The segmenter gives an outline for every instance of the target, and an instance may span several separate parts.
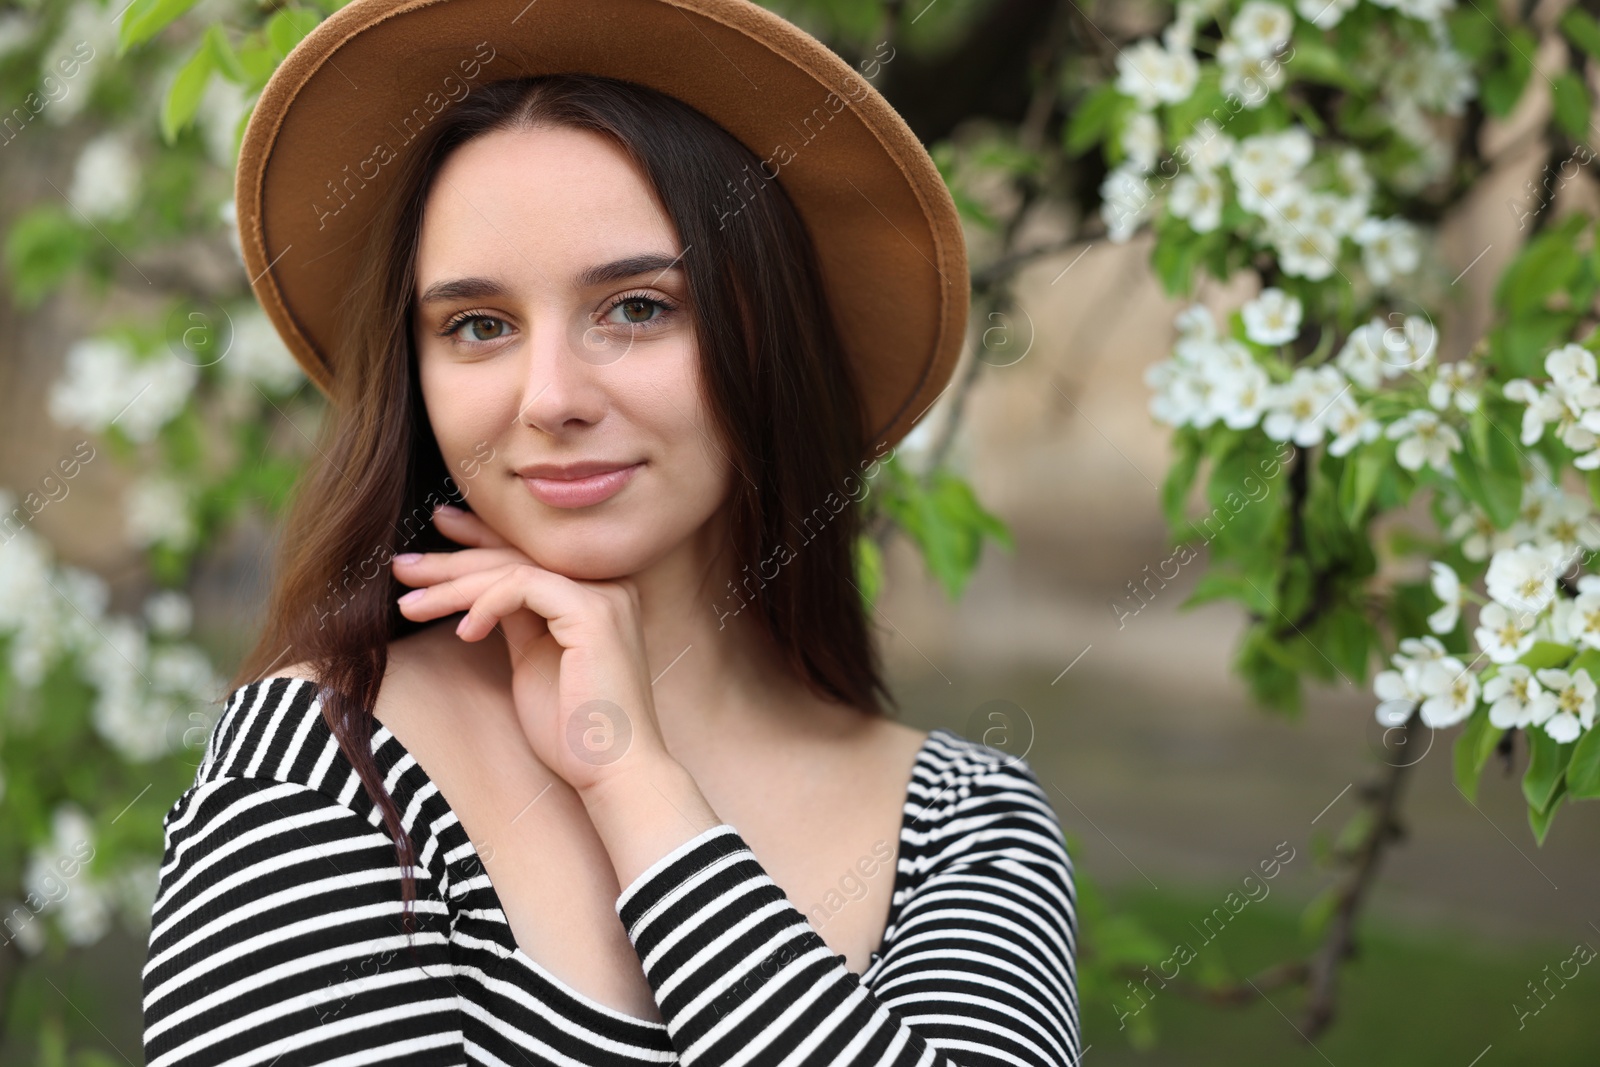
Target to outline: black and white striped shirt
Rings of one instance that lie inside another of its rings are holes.
[[[142,983],[147,1067],[472,1064],[613,1067],[642,1064],[972,1067],[1076,1067],[1079,1056],[1074,875],[1057,816],[1027,763],[938,728],[924,742],[907,789],[890,914],[879,952],[863,976],[852,973],[768,875],[733,826],[724,823],[675,848],[623,889],[615,905],[665,1021],[633,1018],[566,986],[519,949],[477,852],[437,788],[391,732],[376,724],[371,749],[417,849],[416,932],[409,946],[400,921],[400,867],[380,814],[324,723],[314,682],[272,677],[237,689],[227,699],[195,779],[164,818],[165,848]]]

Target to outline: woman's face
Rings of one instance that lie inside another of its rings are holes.
[[[703,528],[725,500],[732,469],[717,444],[702,394],[681,249],[673,227],[642,175],[613,141],[588,131],[552,127],[485,134],[457,148],[441,167],[426,197],[419,244],[413,329],[426,412],[446,464],[474,512],[539,565],[574,578],[600,580],[638,573]],[[625,471],[572,479],[583,470],[528,471],[528,467],[585,465]]]

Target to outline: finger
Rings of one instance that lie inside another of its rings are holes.
[[[513,671],[521,662],[531,666],[542,677],[549,681],[549,676],[538,665],[540,655],[539,640],[548,635],[548,627],[544,619],[531,610],[524,609],[512,612],[499,622],[505,637]]]
[[[406,618],[420,622],[435,619],[467,609],[488,589],[520,564],[507,564],[500,567],[448,577],[400,596],[397,600],[398,609]]]
[[[572,632],[592,596],[571,579],[531,564],[522,564],[512,568],[490,584],[471,603],[456,632],[465,640],[475,640],[489,633],[498,622],[513,612],[526,607],[545,619],[551,635],[564,647],[570,647]]]
[[[409,586],[423,586],[435,584],[477,571],[493,569],[516,563],[528,563],[527,557],[515,548],[472,548],[446,552],[410,553],[395,556],[391,562],[396,579]]]
[[[435,526],[450,540],[476,547],[495,548],[510,547],[508,542],[489,527],[479,515],[450,505],[442,505],[434,511]]]

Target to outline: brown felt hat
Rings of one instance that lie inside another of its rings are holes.
[[[963,344],[969,301],[967,255],[955,205],[931,158],[911,130],[865,76],[813,37],[750,0],[354,0],[321,23],[294,48],[267,83],[248,123],[237,166],[236,205],[245,265],[261,305],[309,376],[327,394],[337,370],[338,305],[363,248],[366,229],[397,168],[383,166],[443,110],[478,87],[508,78],[564,72],[594,73],[642,84],[684,101],[718,123],[756,154],[796,206],[816,247],[826,291],[849,358],[856,367],[873,433],[868,445],[898,442],[946,388]]]

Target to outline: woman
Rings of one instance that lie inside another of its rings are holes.
[[[582,1063],[1059,1065],[1078,1060],[1072,872],[1054,810],[1027,764],[942,729],[924,734],[889,719],[852,557],[867,480],[918,410],[871,438],[889,392],[942,387],[949,360],[864,388],[858,288],[824,280],[818,248],[838,256],[839,230],[812,226],[753,149],[677,96],[565,62],[472,86],[331,202],[316,203],[295,240],[323,258],[356,243],[362,256],[343,293],[312,294],[292,259],[256,288],[308,370],[324,369],[332,406],[315,465],[287,522],[265,628],[229,694],[193,786],[172,807],[144,979],[147,1063]],[[351,28],[390,31],[430,10],[359,0],[319,27],[273,77],[280,89],[322,48],[355,85],[394,42],[349,46]],[[744,20],[789,55],[742,53],[744,77],[788,74],[822,47],[753,5],[720,0],[697,10]],[[270,135],[294,159],[292,117],[316,105],[268,86],[241,153],[241,188],[271,172],[253,145]],[[605,3],[526,30],[528,42],[591,41],[607,27]],[[241,227],[257,255],[280,226],[270,201],[241,195]],[[666,32],[688,16],[667,4],[626,5],[634,26]],[[723,187],[752,168],[769,179],[730,207]],[[622,48],[642,70],[661,39],[642,34]],[[333,361],[304,341],[337,318]],[[418,46],[439,48],[440,26],[415,22]]]

